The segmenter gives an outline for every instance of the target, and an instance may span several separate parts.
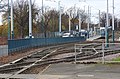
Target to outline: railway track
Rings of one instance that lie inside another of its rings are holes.
[[[61,55],[67,53],[67,54],[72,53],[74,53],[74,47],[72,43],[71,45],[67,45],[55,47],[47,48],[41,51],[35,52],[35,53],[24,57],[9,63],[4,65],[0,66],[0,74],[11,74],[8,78],[18,74],[37,74],[39,73],[39,68],[43,68],[43,69],[50,64],[65,62],[74,62],[75,58],[75,55],[74,54],[66,57],[66,56],[64,57],[55,59],[54,56]],[[93,45],[89,44],[85,46],[82,48],[87,48],[85,47],[89,48],[92,47],[96,48],[96,51],[92,49],[93,50],[89,49],[83,49],[83,52],[81,53],[77,53],[77,60],[79,61],[92,59],[100,57],[102,57],[102,51],[100,50],[101,48],[99,44],[95,44]],[[119,53],[120,49],[114,49],[114,51],[112,50],[105,50],[104,52],[106,57],[107,54],[108,55]],[[38,70],[36,73],[36,71],[34,72],[32,71],[37,70]],[[79,52],[78,50],[77,52]]]
[[[52,53],[56,52],[57,50],[61,50],[66,48],[68,46],[72,44],[70,44],[68,45],[62,46],[62,45],[50,47],[45,49],[41,51],[36,52],[33,54],[31,54],[27,56],[21,58],[7,64],[0,66],[0,74],[13,74],[8,77],[10,77],[15,75],[24,73],[28,70],[36,66],[38,64],[36,63],[45,62],[42,60],[48,59],[46,58],[50,58],[47,56],[52,55]],[[27,74],[29,74],[28,72]]]

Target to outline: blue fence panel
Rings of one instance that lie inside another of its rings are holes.
[[[56,43],[56,38],[47,38],[46,41],[46,45],[55,45]]]
[[[57,37],[55,38],[36,38],[24,39],[12,40],[8,40],[8,49],[9,53],[12,52],[18,51],[28,48],[39,47],[51,45],[55,45],[60,44],[74,42],[84,41],[87,39],[83,37],[68,37],[62,38],[64,37]]]
[[[27,48],[29,48],[31,45],[30,39],[20,39],[16,40],[8,40],[8,51],[11,52],[9,51],[13,52],[11,51],[17,51]]]
[[[32,47],[37,46],[44,46],[45,44],[45,38],[36,38],[32,39],[29,39],[32,41],[30,42]]]

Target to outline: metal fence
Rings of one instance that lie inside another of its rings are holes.
[[[34,38],[50,38],[61,37],[64,32],[61,33],[57,32],[46,32],[46,35],[45,33],[41,33],[33,34]]]
[[[8,46],[6,45],[0,45],[0,57],[3,56],[9,55],[8,54]]]
[[[87,62],[87,61],[90,62],[94,62],[109,63],[116,63],[116,61],[114,61],[115,58],[120,56],[120,43],[91,43],[87,44],[75,44],[75,63],[79,61],[83,60]]]
[[[66,43],[77,42],[84,41],[87,39],[83,37],[67,37],[63,38],[61,37],[57,37],[55,38],[36,38],[24,39],[12,40],[8,40],[8,51],[9,53],[23,50],[23,49],[27,49],[37,47],[41,47],[45,46],[54,45]]]

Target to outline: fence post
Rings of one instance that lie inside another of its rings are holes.
[[[102,43],[102,64],[106,63],[105,62],[105,60],[104,55],[105,57],[104,50],[104,43]]]
[[[80,49],[80,53],[82,53],[82,46]]]
[[[77,59],[76,54],[76,45],[74,46],[75,48],[75,65],[77,60],[76,57]]]

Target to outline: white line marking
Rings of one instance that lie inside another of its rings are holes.
[[[79,77],[94,77],[94,75],[76,75]]]
[[[45,72],[51,65],[52,64],[48,65],[45,69],[42,69],[44,70],[39,73],[40,74],[41,74]]]

